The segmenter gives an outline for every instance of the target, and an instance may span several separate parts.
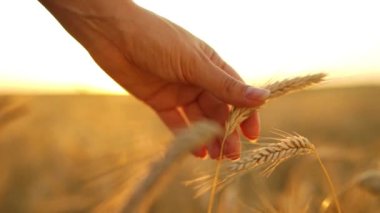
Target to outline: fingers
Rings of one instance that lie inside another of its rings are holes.
[[[255,110],[250,117],[243,122],[242,123],[240,126],[243,133],[246,137],[252,140],[254,140],[258,138],[260,130],[260,121],[259,116],[257,111]]]
[[[224,125],[225,122],[228,116],[228,109],[227,105],[214,97],[208,93],[204,93],[199,96],[197,101],[187,105],[183,107],[185,113],[190,122],[192,122],[206,118],[214,120]],[[203,158],[209,153],[210,158],[214,159],[218,159],[222,153],[222,157],[226,157],[233,160],[240,158],[240,143],[238,133],[234,132],[233,134],[229,136],[225,142],[223,151],[224,152],[220,153],[222,147],[221,138],[217,138],[212,142],[206,146],[202,146],[192,152],[196,156]]]
[[[216,139],[209,144],[207,146],[208,153],[211,159],[218,159],[220,154],[221,144],[221,139],[219,138],[217,139]]]
[[[225,103],[221,101],[214,96],[208,92],[203,92],[198,98],[198,103],[199,107],[205,116],[217,122],[221,125],[224,126],[225,123],[228,117],[229,111],[228,105]]]
[[[158,115],[168,128],[174,133],[175,133],[179,130],[187,127],[188,124],[187,123],[185,119],[178,110],[179,109],[174,108],[174,109],[158,111],[156,111]]]
[[[198,102],[192,102],[192,103],[187,105],[183,107],[183,111],[185,114],[190,123],[193,122],[195,122],[204,119],[204,115],[202,111],[199,107],[197,103]],[[192,154],[197,157],[204,158],[207,156],[207,149],[205,145],[203,145],[197,148],[192,151]]]
[[[232,160],[240,159],[241,145],[237,131],[235,131],[229,136],[227,138],[224,145],[223,154],[226,157]]]
[[[228,105],[221,101],[214,96],[207,92],[203,92],[198,98],[198,105],[204,116],[210,119],[214,120],[218,122],[222,125],[224,125],[228,117],[229,111]],[[234,160],[240,157],[240,143],[238,134],[235,132],[228,137],[225,143],[223,152],[223,156]],[[208,145],[207,148],[210,158],[214,159],[218,159],[220,154],[221,146],[221,138],[218,138]]]
[[[205,89],[210,92],[221,100],[229,104],[242,107],[255,107],[260,105],[264,103],[266,99],[269,95],[269,91],[264,89],[255,88],[247,85],[243,83],[240,79],[236,79],[237,75],[231,68],[228,68],[228,73],[212,62],[210,58],[203,52],[201,58],[195,66],[193,73],[190,80],[193,84],[197,85]],[[223,65],[226,67],[228,65]]]
[[[206,145],[202,145],[201,147],[197,148],[194,150],[192,152],[193,155],[200,158],[206,158],[207,156],[207,149]]]
[[[183,113],[182,115],[179,109],[171,109],[173,110],[157,111],[157,113],[161,119],[170,130],[175,134],[179,130],[187,127],[189,124],[186,117],[184,117]],[[202,145],[202,146],[192,151],[192,154],[197,157],[204,158],[207,156],[207,149],[205,145]]]
[[[184,111],[185,111],[190,121],[195,121],[200,119],[207,118],[216,121],[222,125],[224,125],[227,118],[229,109],[227,105],[216,98],[207,92],[203,92],[196,101],[184,107]],[[217,138],[205,147],[202,147],[194,151],[193,154],[200,157],[205,157],[204,152],[206,147],[209,154],[210,158],[214,159],[218,159],[220,154],[221,144],[221,138]],[[240,143],[236,137],[232,138],[227,142],[228,144],[226,153],[222,153],[222,156],[231,157],[231,159],[236,159],[236,149],[240,150]],[[227,153],[230,156],[226,156]]]
[[[228,136],[224,143],[223,151],[221,157],[223,158],[225,157],[230,159],[233,160],[239,159],[241,151],[241,144],[240,142],[238,133],[236,131],[229,136]],[[222,146],[222,139],[218,138],[208,145],[207,144],[207,149],[209,153],[210,158],[215,159],[219,159],[220,157]]]
[[[191,123],[206,118],[214,120],[222,124],[223,125],[228,117],[228,107],[219,100],[208,93],[204,93],[199,96],[198,100],[191,103],[183,107],[183,112],[189,121]],[[173,110],[159,111],[158,113],[160,117],[169,128],[174,132],[189,125],[183,115],[182,116],[178,109]],[[225,141],[222,157],[225,157],[234,160],[240,158],[241,146],[238,133],[235,130]],[[217,137],[214,141],[207,145],[203,145],[192,151],[193,155],[204,159],[209,153],[210,158],[219,160],[222,143],[222,139]],[[250,118],[244,121],[241,125],[242,132],[250,139],[256,139],[259,134],[259,117],[257,112],[255,111]]]

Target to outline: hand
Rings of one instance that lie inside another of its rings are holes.
[[[237,73],[219,57],[217,53],[205,43],[177,25],[138,6],[130,1],[110,1],[104,0],[82,1],[66,1],[62,3],[58,0],[41,1],[60,22],[89,52],[99,66],[130,93],[144,102],[154,109],[162,120],[173,132],[188,125],[183,115],[191,122],[206,118],[214,120],[224,126],[229,110],[229,104],[244,107],[253,107],[261,105],[269,95],[268,91],[255,88],[245,85]],[[237,131],[226,139],[223,155],[231,159],[237,159],[240,155],[240,144]],[[259,133],[259,122],[257,112],[241,124],[242,131],[248,138],[253,139],[257,138]],[[214,159],[219,156],[220,148],[220,138],[210,144],[202,146],[192,152],[195,156],[204,157],[209,153],[210,157]]]

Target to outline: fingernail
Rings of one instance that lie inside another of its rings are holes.
[[[192,154],[197,157],[203,159],[205,159],[207,156],[207,150],[205,146],[203,144],[202,146],[197,148],[192,151]]]
[[[255,88],[253,87],[248,87],[245,95],[246,99],[250,100],[251,101],[257,101],[264,100],[268,98],[270,94],[270,91],[266,89]]]
[[[214,141],[207,145],[210,158],[213,159],[218,159],[220,154],[220,141],[216,140],[217,141]]]
[[[240,145],[239,136],[235,134],[233,134],[226,139],[225,143],[224,156],[232,160],[238,160],[240,157]]]

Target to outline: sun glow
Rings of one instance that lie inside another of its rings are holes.
[[[135,2],[165,17],[180,25],[208,43],[248,81],[259,84],[270,79],[320,71],[328,72],[334,79],[352,81],[356,79],[365,79],[380,82],[380,30],[378,26],[380,2],[376,1],[330,1],[324,0],[312,2],[296,0],[284,1],[252,1],[238,0],[234,1],[200,0],[185,1],[165,0],[152,1],[140,0]],[[124,93],[93,61],[84,49],[72,38],[64,30],[37,1],[27,1],[16,0],[1,2],[0,24],[3,28],[0,43],[0,78],[1,90],[10,91],[38,91],[46,92],[53,91],[74,92],[78,91]]]

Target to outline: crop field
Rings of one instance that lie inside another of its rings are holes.
[[[131,96],[59,95],[2,95],[0,99],[0,212],[116,212],[128,201],[128,194],[132,193],[149,171],[151,163],[163,157],[164,152],[174,137],[151,109]],[[296,132],[310,140],[315,146],[332,180],[341,207],[343,212],[380,212],[380,87],[372,86],[311,89],[288,95],[269,102],[260,111],[262,130],[258,143],[271,141],[273,137],[278,137],[274,132],[280,130],[290,133]],[[259,170],[253,169],[241,175],[225,186],[215,197],[214,212],[336,212],[327,181],[315,157],[310,154],[289,159],[278,166],[269,177],[263,177]],[[168,184],[161,188],[151,205],[148,212],[207,212],[209,191],[194,199],[196,191],[183,183],[215,171],[215,160],[194,158],[189,154],[184,159]],[[244,141],[243,149],[250,149],[253,145]]]

